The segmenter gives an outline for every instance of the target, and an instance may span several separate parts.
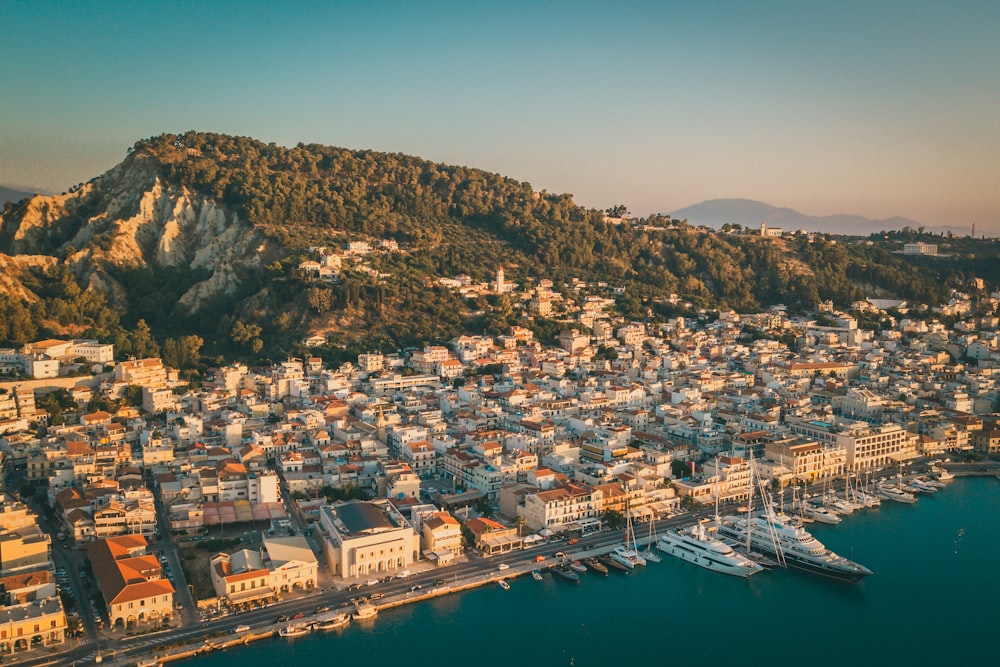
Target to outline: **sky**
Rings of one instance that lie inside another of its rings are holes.
[[[577,203],[601,209],[623,202],[634,214],[667,213],[708,199],[742,197],[817,215],[852,213],[874,218],[904,216],[926,223],[1000,231],[1000,2],[993,0],[938,1],[911,0],[615,2],[565,1],[297,2],[99,2],[5,0],[0,5],[0,184],[56,193],[99,175],[119,162],[136,140],[167,132],[194,130],[242,135],[290,146],[302,142],[412,154],[438,162],[471,166],[530,182],[538,190],[572,193]]]

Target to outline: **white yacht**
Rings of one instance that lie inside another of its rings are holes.
[[[818,506],[807,503],[802,506],[802,513],[807,517],[815,521],[830,524],[839,524],[842,520],[838,515],[829,509],[823,506]]]
[[[823,499],[823,506],[830,511],[838,514],[849,515],[853,513],[854,509],[852,504],[840,498],[833,494],[827,494]]]
[[[627,545],[622,545],[617,547],[609,554],[610,558],[619,563],[630,570],[639,565],[646,565],[646,560],[641,556],[637,550]]]
[[[670,531],[660,537],[657,543],[657,549],[665,553],[710,570],[745,578],[763,570],[762,566],[737,552],[730,546],[718,539],[709,535],[703,524],[699,523],[688,529],[683,528]]]
[[[870,574],[871,570],[831,551],[802,527],[791,525],[786,516],[766,511],[765,515],[749,518],[732,516],[721,518],[718,527],[719,534],[742,543],[746,543],[753,549],[778,560],[780,564],[844,581],[856,582]]]
[[[936,494],[938,490],[938,487],[929,483],[929,481],[919,477],[912,479],[908,485],[920,493]]]
[[[878,493],[881,498],[894,501],[908,504],[912,504],[916,502],[916,496],[888,483],[880,483],[878,486]]]

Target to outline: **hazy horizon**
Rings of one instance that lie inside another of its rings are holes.
[[[601,208],[624,202],[637,215],[680,209],[709,199],[748,198],[818,216],[849,213],[877,219],[899,216],[937,225],[1000,231],[1000,117],[994,112],[1000,101],[1000,3],[923,4],[888,0],[880,2],[768,3],[766,8],[744,3],[631,2],[616,6],[593,2],[509,3],[309,3],[286,7],[260,3],[178,3],[172,6],[37,2],[0,8],[7,35],[0,48],[8,69],[0,83],[0,184],[58,192],[99,175],[121,160],[135,140],[162,133],[195,130],[241,135],[289,146],[302,142],[411,154],[434,161],[476,167],[533,183],[536,189],[571,193],[580,204]]]

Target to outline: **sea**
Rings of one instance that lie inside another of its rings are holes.
[[[444,667],[471,665],[478,667],[653,665],[801,665],[811,667],[873,665],[936,666],[1000,663],[1000,480],[988,478],[957,478],[949,487],[910,506],[884,501],[880,508],[858,511],[836,526],[813,523],[808,529],[830,548],[869,567],[874,573],[855,586],[789,570],[772,570],[744,580],[705,570],[669,557],[626,576],[615,572],[606,577],[587,572],[578,585],[546,576],[542,583],[525,576],[511,581],[511,591],[492,586],[381,612],[375,621],[293,639],[276,638],[194,659],[200,667],[235,667],[249,664]]]

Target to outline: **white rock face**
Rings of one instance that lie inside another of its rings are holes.
[[[69,260],[85,272],[86,283],[119,298],[123,292],[107,274],[93,275],[95,268],[106,262],[117,266],[186,268],[212,272],[209,277],[193,286],[179,301],[194,312],[208,299],[220,294],[232,293],[239,287],[243,270],[259,266],[263,237],[224,206],[183,188],[169,188],[160,180],[152,166],[139,159],[128,160],[77,191],[66,195],[33,198],[24,214],[16,219],[0,218],[0,229],[14,253],[43,253],[59,240],[69,238],[68,244],[76,249]],[[78,213],[89,209],[99,212],[83,221]]]

